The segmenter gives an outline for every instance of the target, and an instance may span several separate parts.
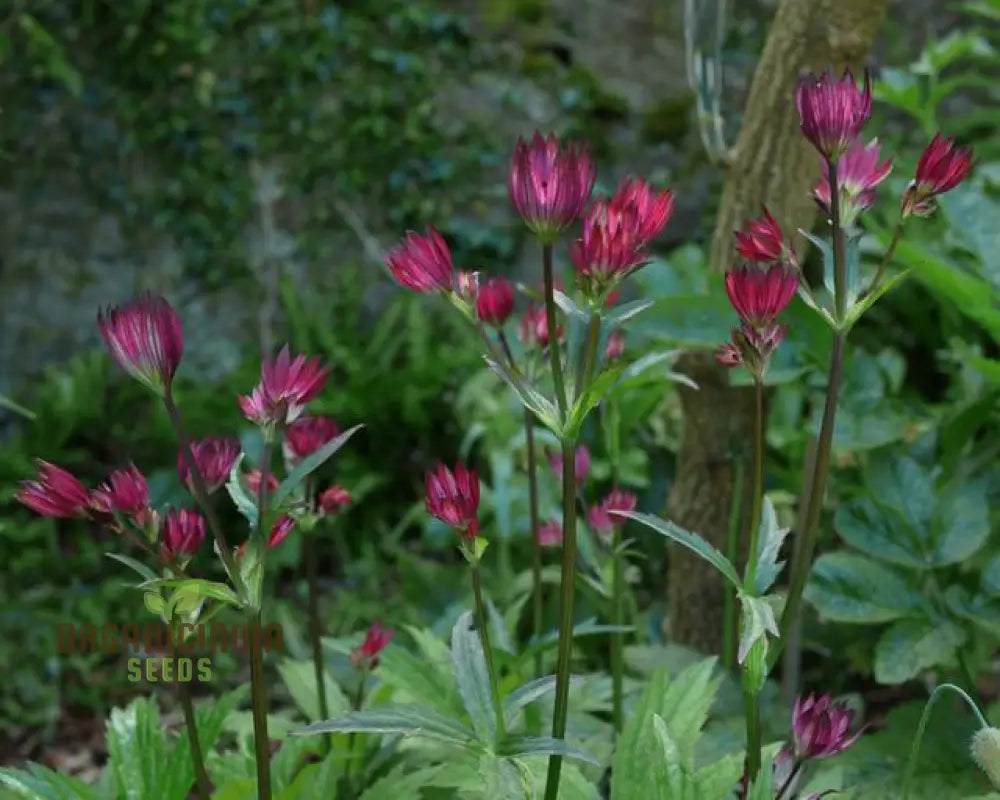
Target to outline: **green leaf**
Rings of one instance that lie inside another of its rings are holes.
[[[908,619],[896,622],[883,633],[876,647],[874,670],[876,680],[883,684],[899,684],[916,677],[925,669],[951,663],[955,656],[955,650],[966,642],[966,633],[961,627],[947,620],[933,622],[928,619]]]
[[[432,784],[442,770],[442,765],[426,767],[413,771],[411,766],[405,763],[399,765],[382,778],[369,785],[362,794],[360,800],[402,800],[421,797],[421,788]],[[331,793],[330,797],[336,796]]]
[[[154,702],[147,698],[138,698],[124,709],[113,709],[107,722],[107,743],[109,759],[108,767],[117,788],[117,796],[126,800],[146,800],[159,795],[159,787],[166,781],[167,751],[166,732],[162,725]]]
[[[498,754],[508,757],[519,757],[537,755],[560,755],[589,763],[600,767],[600,762],[592,756],[577,748],[568,745],[565,741],[548,737],[540,737],[524,735],[509,736],[502,744]]]
[[[266,546],[261,536],[251,536],[247,543],[242,559],[238,563],[240,578],[246,597],[240,602],[248,608],[254,610],[259,610],[262,602],[263,574],[263,559]]]
[[[770,589],[780,573],[784,563],[778,561],[780,549],[789,531],[787,528],[779,528],[774,507],[769,497],[764,496],[758,535],[758,555],[755,579],[753,590],[755,594],[762,595]],[[749,581],[748,575],[745,581]]]
[[[469,612],[464,612],[459,618],[452,630],[452,657],[456,682],[463,703],[478,737],[485,743],[492,743],[497,735],[495,712],[488,672],[479,635],[473,624],[473,615]]]
[[[713,566],[737,589],[742,589],[742,583],[735,568],[724,555],[703,538],[697,534],[687,531],[671,522],[649,514],[634,512],[610,511],[614,515],[628,518],[640,523],[691,550]]]
[[[647,374],[651,368],[670,360],[682,351],[676,350],[649,353],[641,357],[624,368],[619,375],[613,389],[616,394],[626,388],[639,382],[639,379],[647,380],[651,378],[658,380],[665,378],[672,381],[682,383],[695,390],[699,388],[696,382],[684,375],[667,370],[651,376]]]
[[[296,736],[329,733],[345,733],[349,732],[366,733],[395,734],[425,738],[462,747],[478,748],[477,738],[474,732],[460,722],[427,708],[413,706],[385,707],[353,712],[336,718],[312,724],[291,734]]]
[[[934,514],[936,492],[933,479],[917,462],[910,458],[886,454],[872,457],[866,477],[866,487],[878,504],[895,510],[915,532],[925,529]]]
[[[34,420],[36,417],[35,413],[17,403],[0,392],[0,409],[5,409],[18,414],[30,420]]]
[[[767,757],[762,760],[761,767],[756,780],[752,783],[747,794],[747,800],[773,800],[775,793],[775,787],[773,785],[773,758]]]
[[[720,342],[728,340],[734,319],[732,309],[724,294],[679,294],[657,300],[650,311],[634,322],[630,328],[638,334],[653,337],[687,347],[693,346],[715,348]]]
[[[519,798],[528,796],[523,775],[514,762],[491,753],[487,752],[481,755],[479,761],[479,777],[481,781],[483,800],[487,798]]]
[[[737,785],[743,775],[745,756],[741,753],[726,756],[719,760],[701,767],[696,773],[697,791],[696,797],[700,800],[728,800],[732,797],[733,787]]]
[[[105,553],[105,556],[121,563],[129,567],[135,571],[146,581],[156,581],[158,577],[148,566],[127,555],[116,553]]]
[[[365,425],[359,424],[340,434],[313,453],[300,461],[279,486],[271,499],[269,507],[277,508],[294,492],[304,479],[325,463],[330,458],[359,430]]]
[[[821,616],[834,621],[858,624],[878,624],[912,616],[922,615],[925,602],[921,593],[907,582],[899,573],[865,556],[838,550],[823,555],[814,563],[804,595]]]
[[[309,659],[298,660],[286,658],[278,664],[278,672],[298,708],[309,722],[321,720],[318,688],[316,684],[314,663]],[[351,705],[340,686],[325,669],[323,675],[325,686],[328,712],[335,717],[350,711]]]
[[[530,681],[509,694],[503,699],[504,715],[508,727],[512,725],[521,709],[555,689],[556,679],[555,675],[550,675]],[[575,681],[571,678],[571,687]]]
[[[895,511],[883,507],[866,497],[851,502],[838,508],[835,517],[835,529],[846,543],[863,552],[887,562],[914,569],[925,569],[930,567],[925,556],[926,548],[915,537]]]
[[[512,373],[506,366],[488,357],[484,357],[487,365],[503,379],[516,393],[524,406],[534,413],[538,420],[548,428],[557,438],[562,439],[563,431],[558,411],[556,407],[536,389],[519,376]]]
[[[163,597],[158,592],[148,591],[143,594],[143,601],[146,608],[155,616],[159,618],[169,620],[169,617],[165,618],[164,614],[166,607],[166,603]]]
[[[158,581],[158,585],[165,587],[175,587],[175,593],[180,592],[189,598],[211,598],[240,609],[241,604],[237,595],[228,585],[218,582],[192,578],[190,579],[170,579]]]
[[[575,440],[588,415],[601,401],[614,385],[623,369],[624,365],[615,365],[605,369],[595,378],[574,403],[568,414],[564,430],[565,437]]]
[[[986,596],[994,598],[1000,597],[1000,556],[995,556],[987,565],[983,571],[981,579],[981,587],[982,591]]]
[[[446,650],[444,659],[424,653],[424,657],[418,657],[401,646],[391,644],[380,655],[378,672],[380,679],[395,691],[394,700],[402,699],[409,703],[429,707],[441,714],[451,716],[460,714],[462,705],[450,676],[452,669],[450,652]]]
[[[257,498],[252,495],[241,479],[241,465],[245,457],[245,453],[241,452],[233,464],[226,485],[226,489],[232,500],[238,512],[246,521],[250,530],[254,530],[257,525],[258,514],[257,503]]]
[[[941,566],[960,563],[974,555],[985,544],[990,532],[989,511],[986,485],[981,482],[960,482],[952,485],[940,499],[936,514],[933,558],[935,566]]]
[[[79,780],[59,773],[42,765],[29,763],[26,769],[0,769],[0,786],[5,787],[13,793],[10,797],[28,800],[101,800],[101,796],[96,790]]]
[[[627,303],[614,307],[611,311],[606,313],[603,318],[608,327],[616,327],[640,314],[654,305],[654,301],[647,299],[642,299]]]
[[[568,317],[575,318],[585,323],[589,319],[589,315],[575,303],[573,299],[558,289],[553,289],[553,299],[556,304]]]
[[[738,649],[738,663],[743,664],[752,646],[759,640],[763,641],[765,655],[767,648],[767,633],[777,637],[779,633],[772,605],[767,598],[750,596],[740,591],[739,596],[742,610],[740,639]]]
[[[906,269],[881,282],[876,288],[849,307],[843,329],[848,332],[857,322],[866,311],[884,295],[909,275],[911,269]]]

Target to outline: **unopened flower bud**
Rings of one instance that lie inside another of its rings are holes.
[[[973,759],[981,769],[985,772],[994,788],[1000,789],[1000,729],[993,727],[983,727],[973,737],[970,750]]]

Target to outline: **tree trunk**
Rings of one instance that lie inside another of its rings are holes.
[[[764,203],[787,232],[811,227],[815,209],[809,194],[820,175],[819,155],[800,134],[793,94],[801,72],[849,66],[857,69],[866,57],[885,15],[887,0],[781,0],[753,80],[738,140],[731,153],[709,257],[712,270],[724,270],[731,260],[733,232],[759,213]],[[752,391],[728,388],[728,376],[707,354],[690,354],[677,366],[700,384],[700,391],[681,389],[684,431],[678,457],[677,478],[668,497],[670,516],[681,526],[699,533],[723,551],[725,547],[732,494],[734,443],[751,442],[753,406]],[[722,579],[711,566],[682,548],[672,549],[668,585],[671,639],[706,652],[719,652],[722,640],[724,591]]]

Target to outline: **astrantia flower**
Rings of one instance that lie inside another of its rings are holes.
[[[130,516],[138,525],[143,525],[150,510],[148,485],[144,476],[133,464],[126,469],[113,471],[107,480],[91,494],[91,504],[102,513],[109,514],[115,512]]]
[[[742,266],[729,270],[725,276],[725,286],[729,300],[743,322],[756,328],[762,328],[772,324],[779,313],[785,308],[796,293],[798,286],[798,276],[796,272],[780,264],[775,264],[765,269],[751,265]]]
[[[36,479],[22,482],[21,487],[15,495],[16,500],[42,516],[61,518],[68,518],[87,515],[91,497],[86,487],[74,476],[64,469],[43,460],[37,460],[38,474]]]
[[[526,349],[536,346],[545,347],[549,344],[549,333],[545,306],[531,306],[524,314],[518,324],[518,337]],[[563,335],[563,326],[557,323],[556,334],[557,340],[561,340]]]
[[[319,505],[325,515],[330,516],[337,514],[351,503],[352,499],[350,493],[340,485],[333,485],[322,492],[319,497]]]
[[[187,509],[171,509],[166,513],[163,523],[163,541],[162,545],[164,558],[169,561],[179,556],[189,556],[194,554],[205,540],[206,534],[205,520],[198,512]]]
[[[476,472],[458,464],[453,472],[440,462],[435,469],[425,474],[426,492],[425,506],[429,513],[454,528],[467,537],[476,537],[478,525],[478,508],[480,496],[480,482]]]
[[[248,471],[244,478],[247,488],[254,496],[259,497],[261,492],[262,474],[261,470],[257,469]],[[267,484],[269,496],[273,494],[278,488],[280,484],[278,479],[274,473],[269,472],[267,478]]]
[[[862,127],[871,115],[872,95],[870,77],[866,70],[863,85],[860,89],[851,71],[847,69],[841,78],[837,80],[829,70],[819,76],[809,75],[800,80],[795,97],[802,133],[827,160],[837,160],[858,137]]]
[[[641,267],[646,261],[645,240],[641,238],[641,228],[633,212],[601,199],[591,205],[584,218],[582,236],[570,244],[570,256],[580,286],[587,296],[595,298],[612,289],[615,284]]]
[[[794,706],[792,723],[795,755],[800,759],[822,759],[836,754],[850,747],[860,735],[860,730],[851,736],[850,729],[854,714],[844,703],[833,703],[830,695],[824,695],[818,698],[811,694],[806,698],[798,698]]]
[[[444,239],[432,225],[423,236],[413,232],[408,233],[404,240],[387,255],[386,264],[394,278],[403,286],[419,292],[426,293],[437,291],[451,292],[455,283],[454,267],[449,249]]]
[[[615,361],[623,355],[625,348],[625,333],[617,329],[610,333],[606,345],[605,356],[608,361]]]
[[[620,511],[626,512],[635,510],[637,499],[635,494],[614,488],[598,505],[592,506],[588,511],[587,517],[589,526],[600,535],[607,537],[624,524],[625,518],[609,512]]]
[[[514,289],[510,282],[502,277],[491,277],[481,285],[476,300],[476,308],[479,319],[485,323],[500,328],[507,320],[513,311],[514,305]]]
[[[574,455],[574,471],[575,479],[578,484],[583,482],[589,471],[591,460],[589,449],[586,445],[580,444],[575,448]],[[563,460],[561,451],[555,450],[547,454],[550,465],[557,478],[561,479],[563,466]]]
[[[169,388],[181,360],[183,349],[183,335],[179,317],[167,301],[159,295],[148,293],[120,307],[111,307],[98,313],[97,320],[100,333],[112,358],[129,374],[162,396]]]
[[[224,484],[227,480],[233,465],[240,454],[241,449],[239,441],[232,437],[209,437],[191,442],[191,450],[196,466],[204,481],[206,489],[210,495]],[[178,451],[178,474],[182,483],[190,492],[194,491],[193,479],[188,468],[184,452]]]
[[[644,244],[649,243],[662,233],[673,212],[674,206],[673,196],[669,189],[657,192],[641,178],[626,178],[609,201],[610,205],[620,210],[626,215],[631,217],[636,238]]]
[[[762,207],[763,217],[748,222],[745,230],[734,232],[735,247],[740,257],[746,261],[756,263],[775,263],[791,258],[791,250],[786,243],[780,227],[766,207]]]
[[[557,547],[562,545],[564,535],[562,527],[555,519],[551,519],[538,528],[537,534],[538,542],[541,547]]]
[[[378,657],[381,652],[388,644],[394,636],[394,630],[383,628],[376,622],[368,631],[364,640],[351,654],[351,661],[355,668],[369,670],[376,668],[378,664]]]
[[[294,519],[288,515],[281,515],[273,524],[267,542],[267,547],[272,548],[276,547],[282,543],[293,529],[296,523]]]
[[[902,200],[903,217],[910,215],[927,216],[935,209],[934,197],[952,189],[968,177],[972,164],[972,152],[970,148],[956,146],[954,139],[942,137],[938,132],[923,152],[917,165],[916,176],[904,193]]]
[[[584,147],[571,144],[563,147],[552,133],[545,139],[537,131],[529,142],[519,138],[513,155],[508,175],[508,188],[511,201],[529,229],[544,242],[550,242],[579,217],[589,197],[596,179],[596,171]]]
[[[263,428],[278,424],[286,425],[295,421],[303,412],[307,403],[313,399],[322,389],[328,372],[320,366],[319,358],[308,359],[305,355],[299,355],[292,359],[287,346],[284,346],[273,363],[266,361],[262,364],[261,380],[248,396],[239,396],[239,404],[246,418]]]
[[[858,215],[873,203],[875,195],[874,189],[891,173],[892,166],[890,158],[879,164],[879,156],[880,150],[878,140],[874,139],[866,145],[858,138],[839,160],[837,167],[837,178],[840,190],[840,223],[845,226],[850,225]],[[813,190],[813,197],[825,214],[829,215],[831,199],[829,181],[826,166],[823,163],[821,180]]]
[[[285,429],[284,435],[283,450],[286,461],[290,464],[295,464],[301,459],[311,455],[338,436],[341,432],[339,426],[331,417],[306,415],[296,420]]]

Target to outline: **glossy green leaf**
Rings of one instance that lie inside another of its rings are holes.
[[[840,551],[824,554],[814,563],[804,595],[821,616],[834,621],[859,624],[878,624],[912,616],[922,616],[925,603],[922,593],[896,571],[864,555]]]
[[[603,318],[608,327],[616,327],[633,318],[650,308],[654,305],[654,301],[647,299],[642,299],[616,306],[611,311],[606,313]]]

